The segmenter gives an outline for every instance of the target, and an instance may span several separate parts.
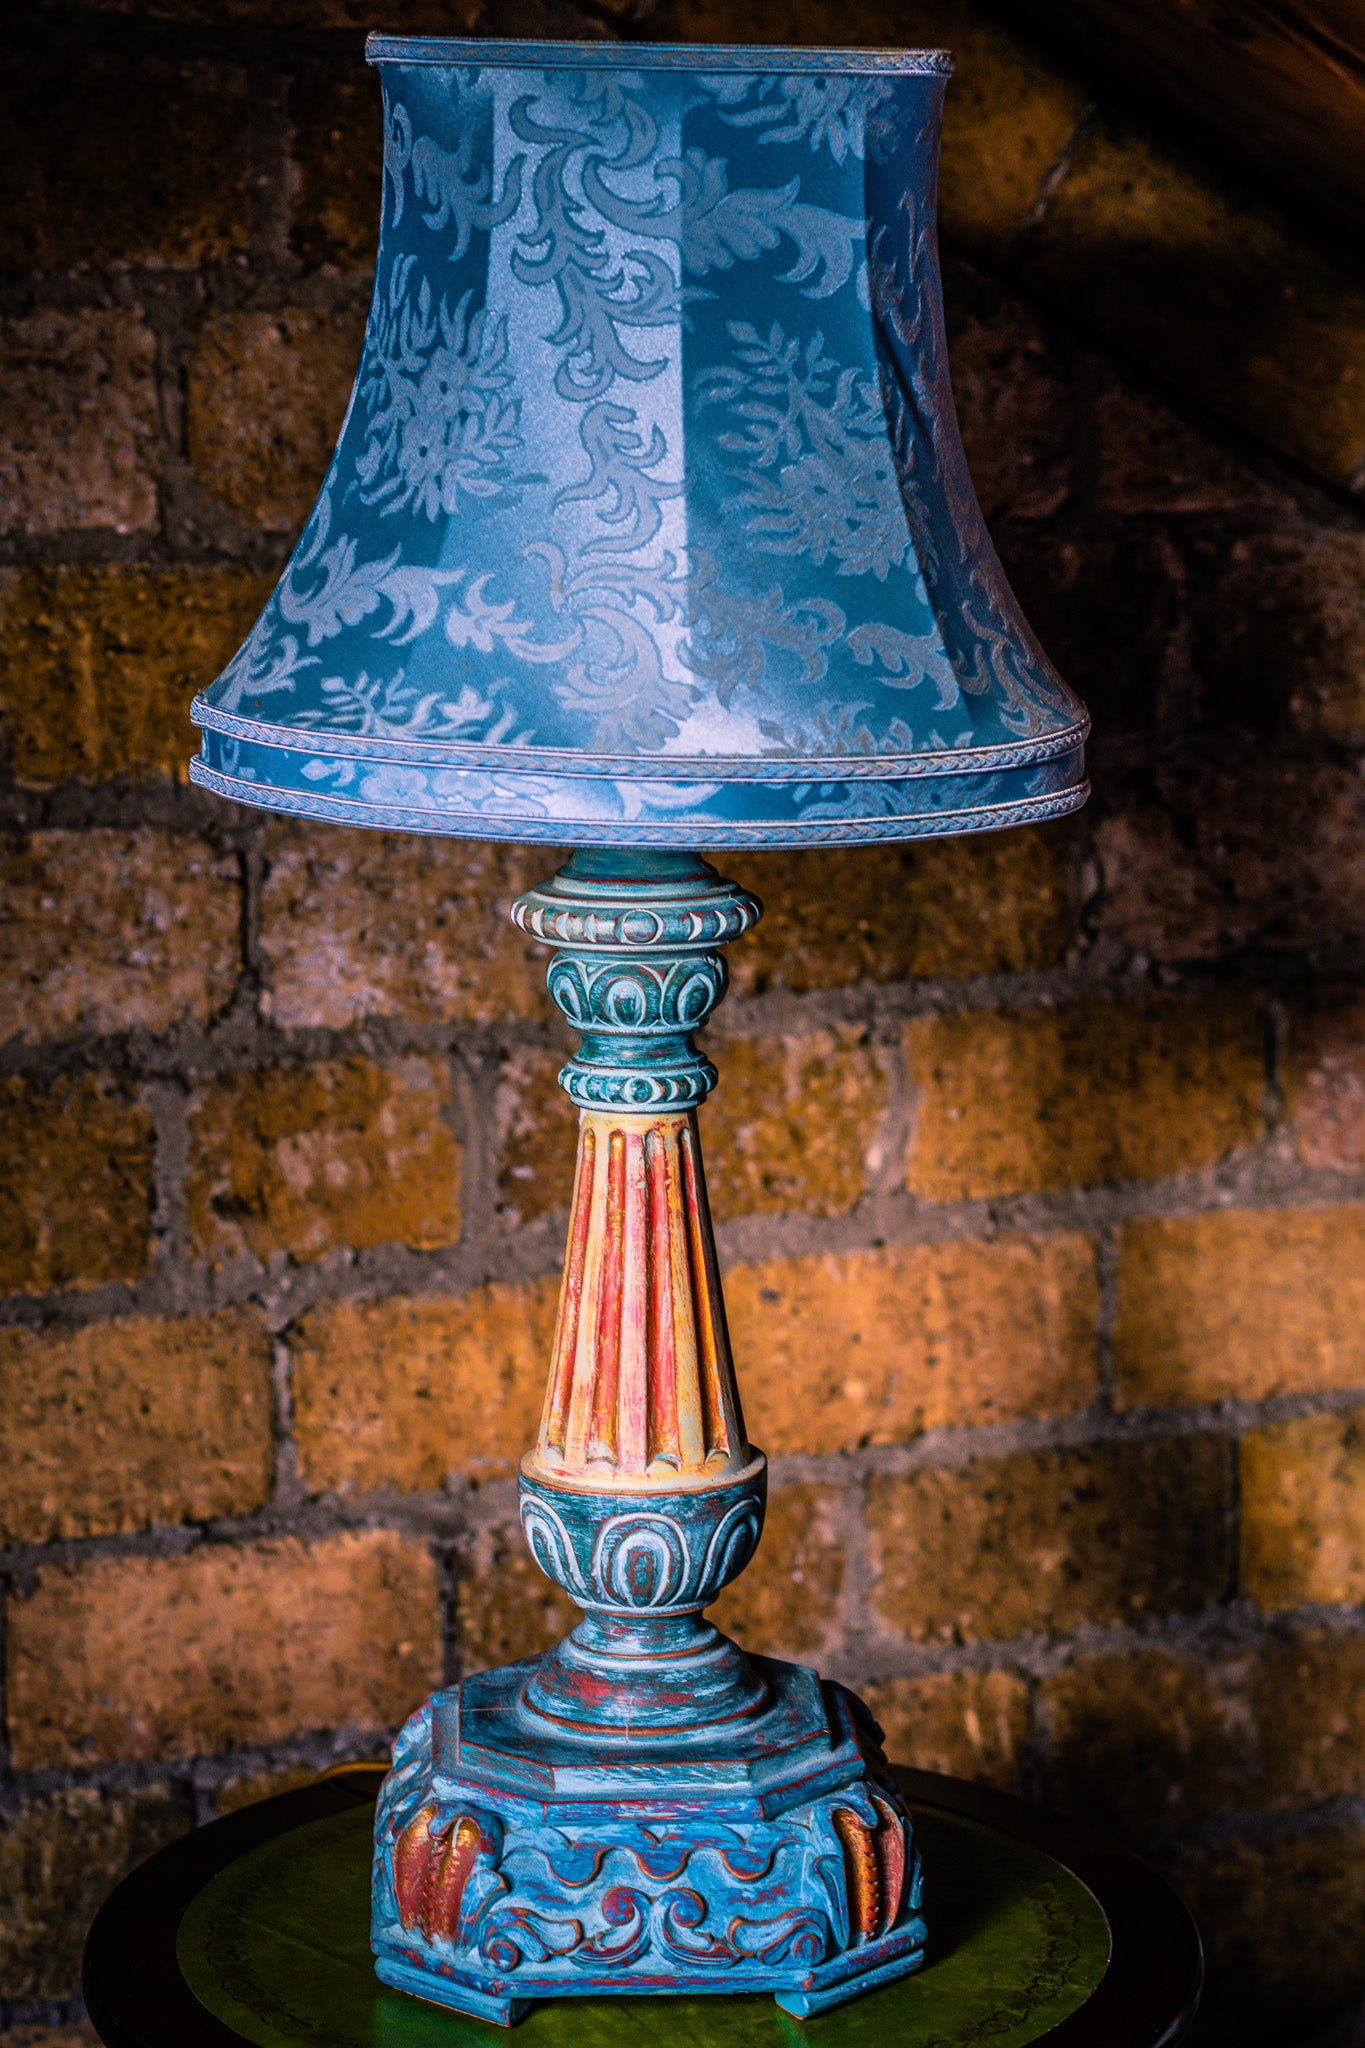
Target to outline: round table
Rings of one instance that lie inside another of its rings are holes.
[[[1139,1860],[1094,1831],[980,1787],[927,1773],[899,1771],[925,1858],[929,1954],[919,1973],[814,2018],[797,2022],[761,1996],[578,1998],[539,2004],[516,2030],[517,2048],[637,2048],[643,2022],[652,2048],[1024,2048],[1158,2048],[1181,2039],[1193,2018],[1201,1981],[1201,1951],[1193,1922],[1174,1892]],[[372,1813],[382,1769],[354,1766],[215,1822],[154,1855],[115,1890],[90,1930],[83,1990],[93,2025],[107,2048],[481,2048],[495,2048],[504,2030],[382,1987],[373,1974],[367,1933]]]

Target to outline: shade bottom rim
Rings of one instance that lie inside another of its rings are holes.
[[[842,818],[817,817],[749,821],[694,812],[673,818],[632,818],[508,815],[373,802],[270,785],[225,774],[196,757],[189,764],[190,780],[199,787],[246,805],[283,815],[368,829],[407,831],[437,836],[560,846],[636,846],[686,850],[695,848],[777,850],[839,845],[862,845],[1008,829],[1072,814],[1085,804],[1091,787],[1084,777],[1064,788],[956,809]]]

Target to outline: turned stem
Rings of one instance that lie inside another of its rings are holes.
[[[747,1440],[729,1343],[695,1112],[718,1078],[693,1037],[723,995],[727,977],[720,948],[753,927],[762,906],[695,855],[627,851],[576,853],[552,881],[518,899],[512,914],[521,928],[554,948],[546,984],[581,1040],[559,1079],[580,1110],[578,1158],[556,1334],[538,1441],[522,1462],[522,1520],[536,1561],[589,1615],[542,1663],[522,1692],[526,1712],[563,1729],[697,1732],[697,1707],[713,1722],[760,1710],[767,1688],[736,1650],[699,1613],[750,1560],[761,1528],[767,1466]]]
[[[561,1071],[560,1082],[580,1109],[578,1153],[563,1281],[548,1387],[531,1469],[546,1479],[643,1492],[732,1476],[751,1458],[733,1369],[695,1112],[718,1078],[693,1037],[724,994],[727,976],[720,948],[753,926],[762,909],[753,896],[722,879],[695,854],[593,851],[576,852],[552,882],[519,898],[512,915],[521,928],[555,947],[546,982],[558,1007],[580,1033],[580,1048]]]

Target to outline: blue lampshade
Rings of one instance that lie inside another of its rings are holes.
[[[965,832],[1057,816],[1084,801],[1085,710],[1048,664],[1016,606],[985,529],[966,467],[948,382],[935,231],[935,174],[948,57],[933,53],[372,39],[385,99],[384,199],[376,287],[359,373],[334,459],[302,539],[247,643],[193,709],[204,738],[192,779],[246,803],[345,822],[478,837],[667,847],[794,846]]]

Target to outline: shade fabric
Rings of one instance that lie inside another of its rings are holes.
[[[935,226],[937,144],[949,61],[943,53],[510,43],[371,37],[385,100],[384,196],[375,292],[356,385],[333,462],[297,550],[246,644],[192,710],[204,736],[192,779],[244,802],[351,823],[544,842],[716,847],[844,843],[986,829],[1063,814],[1084,801],[1085,710],[1049,666],[1010,593],[973,495],[948,383]]]

